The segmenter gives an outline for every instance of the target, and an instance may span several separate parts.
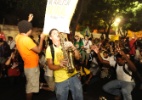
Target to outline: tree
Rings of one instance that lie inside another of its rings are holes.
[[[76,11],[75,9],[75,13],[72,19],[70,26],[71,34],[69,36],[69,40],[72,40],[73,42],[74,38],[74,37],[76,29],[77,26],[80,18],[81,18],[83,10],[86,9],[87,9],[88,3],[92,0],[79,0],[77,6]]]
[[[83,18],[82,16],[79,22],[82,23],[86,21],[86,22],[88,21],[90,28],[95,28],[99,29],[99,28],[104,30],[104,32],[103,32],[106,36],[107,39],[110,32],[111,27],[112,29],[112,24],[114,23],[115,19],[117,16],[121,16],[123,19],[124,17],[131,18],[127,16],[132,13],[133,15],[134,13],[134,12],[131,12],[133,11],[128,9],[132,9],[136,7],[134,6],[136,6],[134,2],[137,0],[91,0],[91,2],[89,4],[87,8],[87,12],[83,12]],[[129,25],[131,23],[128,24],[127,29],[132,25]],[[125,24],[129,22],[127,21],[125,21]],[[137,13],[136,11],[135,14],[136,13]],[[128,21],[130,22],[130,20]]]

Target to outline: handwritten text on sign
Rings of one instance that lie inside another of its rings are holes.
[[[45,16],[44,25],[43,33],[48,34],[51,29],[55,28],[59,30],[60,32],[69,33],[69,28],[70,22],[72,18],[73,14],[77,4],[78,0],[48,0],[46,10]]]

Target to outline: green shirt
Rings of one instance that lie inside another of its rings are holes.
[[[74,42],[74,46],[80,51],[82,46],[84,45],[82,40],[81,39],[78,43],[78,41]]]

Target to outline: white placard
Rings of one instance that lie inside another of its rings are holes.
[[[60,32],[69,33],[70,33],[69,29],[70,23],[71,20],[75,10],[78,0],[48,0],[47,2],[46,9],[45,18],[44,22],[43,33],[48,35],[49,31],[54,28],[58,29]]]

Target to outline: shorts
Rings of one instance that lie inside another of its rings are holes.
[[[90,53],[86,53],[86,60],[90,59],[89,58]]]
[[[54,91],[55,87],[54,77],[46,76],[44,76],[45,79],[47,83],[49,88],[53,91]]]
[[[25,75],[26,79],[26,93],[35,93],[39,92],[39,82],[40,72],[39,67],[35,67],[37,68],[24,68]]]

